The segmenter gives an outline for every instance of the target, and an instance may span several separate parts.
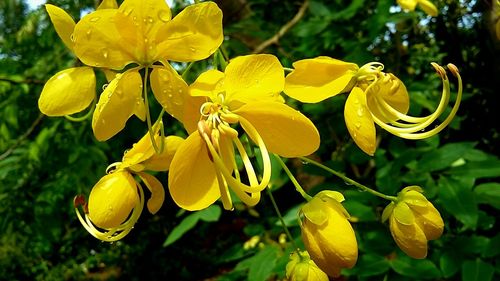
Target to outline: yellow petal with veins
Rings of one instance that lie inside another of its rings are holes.
[[[168,24],[171,18],[171,12],[165,0],[152,0],[146,1],[126,0],[120,5],[119,10],[114,19],[115,24],[119,33],[126,42],[133,48],[135,57],[140,64],[144,65],[148,65],[160,59],[157,55],[157,45],[156,36],[159,29],[163,25]]]
[[[222,22],[222,12],[214,2],[205,2],[188,6],[173,19],[159,28],[156,37],[156,42],[158,44],[158,57],[169,60],[185,62],[195,61],[204,59],[214,53],[223,41]]]
[[[155,177],[146,173],[142,172],[138,174],[151,193],[151,197],[147,202],[147,208],[151,214],[155,214],[161,207],[163,203],[165,197],[165,193],[164,188],[160,181]]]
[[[294,70],[286,76],[284,93],[289,96],[302,102],[311,103],[316,103],[345,91],[351,90],[345,88],[351,83],[358,68],[357,64],[344,62],[339,60],[323,56],[315,58],[301,60],[293,63]]]
[[[377,106],[377,98],[381,99],[387,103],[387,104],[401,113],[406,114],[409,109],[409,96],[406,88],[402,81],[393,75],[391,79],[386,81],[382,80],[375,82],[366,92],[367,103],[371,113],[376,116],[384,122],[388,123],[389,122],[398,120],[398,118],[386,110]],[[399,85],[393,90],[394,85]]]
[[[139,199],[136,184],[133,177],[128,172],[122,171],[118,171],[104,176],[99,181],[93,188],[90,194],[88,205],[89,216],[92,222],[97,226],[101,228],[110,228],[117,227],[126,220],[136,203]]]
[[[121,69],[129,63],[135,61],[134,52],[135,48],[131,47],[120,35],[114,21],[115,16],[118,10],[114,9],[98,10],[89,14],[84,17],[76,24],[73,35],[74,43],[74,52],[82,62],[90,66],[111,68],[112,69]]]
[[[225,74],[217,70],[209,70],[202,73],[189,87],[191,96],[199,96],[208,97],[213,100],[216,100],[218,94],[224,92],[223,86]]]
[[[128,71],[122,74],[118,74],[109,84],[100,96],[99,101],[93,115],[92,126],[95,137],[100,141],[104,141],[110,138],[123,129],[127,120],[132,116],[136,108],[142,101],[142,82],[141,75],[136,71]]]
[[[151,87],[156,100],[162,105],[166,112],[181,122],[183,121],[184,109],[186,98],[190,98],[188,85],[186,83],[178,73],[169,65],[165,67],[159,68],[154,68],[150,77]]]
[[[170,166],[174,156],[177,150],[184,141],[184,139],[180,137],[176,136],[169,136],[165,138],[164,149],[162,153],[158,154],[154,153],[152,157],[143,162],[147,170],[156,171],[167,171]],[[159,136],[156,138],[159,140]]]
[[[361,150],[370,155],[374,154],[376,147],[376,131],[373,119],[369,110],[366,105],[366,98],[364,92],[359,87],[354,87],[347,99],[345,104],[344,115],[346,125],[349,132],[354,141]]]
[[[81,111],[88,107],[96,95],[95,90],[96,81],[94,71],[89,67],[78,67],[74,68],[71,68],[58,72],[47,81],[43,89],[38,102],[39,109],[44,114],[50,116],[61,116],[73,114]]]
[[[49,4],[45,4],[45,7],[48,13],[52,23],[57,33],[67,47],[71,50],[73,50],[73,43],[71,39],[71,35],[72,35],[75,27],[75,23],[72,17],[68,14],[62,9],[56,6]]]
[[[170,168],[168,180],[168,185],[170,193],[175,203],[181,208],[192,211],[204,209],[214,203],[220,197],[220,193],[216,179],[216,173],[214,164],[209,157],[209,152],[204,141],[198,132],[194,132],[181,144],[173,158]]]
[[[294,157],[310,155],[318,149],[320,141],[320,136],[315,126],[308,118],[298,111],[284,104],[277,102],[262,101],[250,103],[244,105],[234,112],[248,120],[255,128],[262,138],[268,150],[284,157]]]
[[[248,103],[254,101],[260,101],[264,99],[268,99],[275,100],[283,90],[285,81],[284,78],[284,71],[282,65],[274,55],[260,54],[258,55],[250,55],[238,57],[230,61],[225,70],[224,88],[226,92],[226,98],[228,103],[235,101],[242,103]],[[229,106],[233,109],[235,107]]]

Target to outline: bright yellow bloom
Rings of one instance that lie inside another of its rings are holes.
[[[445,110],[449,101],[450,93],[449,81],[444,68],[434,63],[432,65],[440,76],[443,83],[442,97],[438,106],[433,114],[423,117],[415,117],[407,115],[409,107],[409,97],[405,86],[395,75],[382,72],[384,66],[379,63],[368,63],[360,68],[355,64],[342,61],[327,57],[317,57],[317,58],[301,60],[293,63],[294,69],[286,78],[285,93],[289,96],[302,102],[315,103],[344,92],[350,92],[345,104],[344,115],[347,128],[355,143],[367,154],[373,155],[376,149],[376,134],[375,123],[387,131],[397,136],[408,139],[423,139],[437,134],[449,124],[455,115],[460,103],[462,94],[462,82],[457,68],[449,63],[448,68],[458,80],[458,94],[452,110],[446,119],[439,125],[427,131],[421,132],[431,126]]]
[[[355,265],[358,255],[358,250],[357,243],[354,231],[348,219],[349,215],[341,204],[344,198],[341,193],[334,191],[321,191],[310,201],[303,206],[300,211],[302,216],[301,225],[302,236],[305,246],[311,257],[321,270],[325,272],[330,276],[335,277],[339,276],[342,268],[351,268]]]
[[[164,200],[164,188],[160,181],[153,176],[145,172],[145,170],[158,171],[166,171],[169,167],[174,154],[177,149],[183,141],[181,137],[171,136],[164,139],[166,149],[160,154],[156,154],[152,146],[151,139],[148,134],[125,153],[122,161],[113,164],[108,167],[108,173],[98,181],[91,191],[88,204],[86,204],[84,197],[80,196],[75,197],[75,208],[78,218],[87,231],[95,237],[104,241],[115,241],[121,239],[130,232],[142,212],[145,197],[142,185],[133,176],[137,175],[151,192],[151,196],[147,203],[147,207],[150,213],[155,214],[160,208]],[[84,206],[84,217],[78,209],[79,204]],[[158,134],[157,141],[161,139]]]
[[[427,14],[430,16],[434,17],[438,15],[438,10],[436,6],[430,1],[428,0],[397,0],[397,2],[401,7],[402,8],[407,10],[414,11],[417,5]]]
[[[182,106],[177,107],[182,122],[190,134],[186,140],[179,148],[172,161],[169,177],[169,190],[174,201],[182,208],[189,210],[198,210],[206,208],[221,197],[225,209],[233,209],[228,187],[245,203],[250,206],[256,205],[260,199],[260,193],[269,183],[271,172],[269,152],[278,154],[285,157],[294,157],[312,154],[319,146],[319,134],[312,122],[298,111],[284,104],[280,94],[284,85],[284,71],[278,59],[271,55],[250,55],[234,58],[227,66],[224,73],[216,70],[210,70],[201,74],[189,88],[192,99],[186,98]],[[259,148],[259,153],[262,161],[263,173],[260,181],[236,129],[232,127],[238,125]],[[236,152],[241,156],[249,184],[242,183],[235,159]]]
[[[166,110],[172,114],[168,107],[171,102],[172,92],[183,90],[175,87],[182,80],[175,70],[168,64],[167,60],[187,62],[205,59],[216,51],[223,39],[222,28],[222,12],[213,1],[188,6],[172,20],[170,9],[164,0],[125,0],[118,9],[115,1],[109,0],[102,3],[99,9],[83,17],[76,25],[69,15],[55,6],[47,5],[47,9],[57,31],[67,46],[74,51],[78,58],[86,65],[99,68],[120,70],[132,63],[137,66],[113,77],[101,95],[93,115],[92,126],[96,138],[101,141],[107,140],[123,129],[127,121],[132,115],[136,115],[142,120],[148,118],[147,99],[147,81],[151,69],[151,84],[161,84],[160,79],[172,79],[167,88],[153,88],[154,95]],[[65,115],[80,111],[87,107],[94,98],[95,77],[89,66],[83,69],[61,72],[48,81],[39,102],[41,111],[52,116]],[[144,80],[138,71],[145,69]]]
[[[443,231],[444,223],[437,209],[427,199],[422,193],[422,189],[417,186],[411,186],[403,189],[398,195],[398,201],[390,203],[384,210],[382,217],[382,221],[389,219],[390,229],[392,235],[398,247],[411,257],[418,259],[422,259],[426,257],[428,248],[427,241],[437,239],[442,235]]]
[[[325,273],[311,260],[309,255],[307,251],[298,252],[294,251],[290,256],[290,260],[286,267],[286,274],[287,280],[292,281],[328,281],[329,279],[326,273]]]

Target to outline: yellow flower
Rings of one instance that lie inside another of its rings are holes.
[[[271,55],[250,55],[235,58],[226,66],[225,73],[215,70],[210,70],[201,74],[189,88],[192,99],[186,99],[184,106],[178,107],[179,114],[184,125],[190,134],[186,140],[179,148],[172,161],[169,176],[169,191],[174,201],[182,208],[189,210],[198,210],[206,208],[221,197],[225,209],[233,209],[228,187],[245,203],[250,206],[256,205],[260,199],[260,192],[268,185],[271,175],[270,152],[286,157],[293,157],[312,154],[319,146],[319,134],[312,122],[298,111],[284,104],[280,94],[284,85],[284,71],[278,59]],[[239,137],[239,132],[234,128],[237,124],[259,148],[260,157],[262,161],[263,172],[260,182],[244,146]],[[241,156],[249,184],[242,183],[235,159],[236,153]]]
[[[92,127],[96,138],[101,141],[107,140],[123,129],[127,121],[132,115],[136,115],[142,120],[148,118],[147,81],[151,69],[151,84],[160,84],[160,79],[172,79],[169,88],[153,88],[154,95],[166,110],[172,114],[168,107],[173,91],[183,91],[174,87],[181,79],[175,70],[168,64],[167,60],[187,62],[205,59],[217,50],[223,39],[222,30],[222,12],[214,2],[206,2],[189,6],[172,19],[170,9],[164,0],[125,0],[117,9],[114,1],[103,2],[99,9],[85,16],[75,25],[71,17],[55,6],[46,5],[58,33],[66,44],[84,64],[94,67],[119,70],[133,63],[138,65],[112,77],[109,84],[100,96],[96,109],[93,114]],[[56,74],[47,84],[39,104],[42,112],[55,116],[65,115],[79,111],[87,107],[94,98],[95,78],[89,66],[79,71],[67,71]],[[66,94],[75,90],[83,94],[77,95]],[[144,68],[144,81],[139,71]]]
[[[379,63],[368,63],[360,68],[355,64],[342,61],[327,57],[318,57],[311,59],[306,59],[293,63],[294,69],[286,78],[284,92],[289,96],[302,102],[315,103],[344,92],[350,92],[345,104],[344,115],[347,128],[355,143],[367,154],[373,155],[376,149],[376,134],[375,123],[387,131],[397,136],[408,139],[423,139],[437,134],[449,124],[455,115],[460,103],[462,94],[462,81],[457,69],[453,64],[448,64],[448,68],[458,80],[458,94],[452,110],[445,120],[439,125],[427,131],[421,132],[431,126],[445,110],[449,101],[450,93],[449,81],[444,68],[434,63],[432,65],[440,76],[443,83],[442,97],[434,113],[424,117],[415,117],[407,115],[409,107],[409,97],[405,86],[395,75],[382,72],[384,66]]]
[[[145,135],[141,140],[125,153],[122,161],[110,165],[107,170],[107,174],[98,181],[90,193],[88,205],[85,201],[84,197],[80,195],[76,197],[74,202],[77,215],[82,224],[90,234],[103,241],[115,241],[121,239],[129,233],[138,219],[143,209],[145,195],[141,184],[134,179],[134,174],[138,176],[152,194],[146,205],[150,213],[155,214],[160,208],[164,199],[164,187],[157,178],[143,171],[147,170],[156,171],[166,171],[169,167],[174,154],[177,149],[183,141],[181,137],[171,136],[164,139],[166,149],[160,154],[155,153],[149,135]],[[84,216],[80,215],[78,208],[82,204],[84,208]],[[158,134],[157,141],[161,139]]]
[[[431,1],[427,0],[397,0],[397,2],[401,7],[402,8],[407,10],[414,11],[417,5],[427,14],[434,17],[438,15],[438,10],[437,8]]]
[[[383,222],[389,219],[391,233],[398,247],[409,256],[418,259],[425,258],[428,250],[427,241],[437,239],[442,235],[444,223],[437,209],[422,194],[422,189],[417,186],[410,186],[403,189],[398,195],[398,201],[390,203],[384,210],[382,217]]]
[[[306,248],[312,259],[322,271],[326,272],[329,276],[338,277],[342,268],[351,268],[356,264],[358,253],[357,243],[354,231],[348,219],[349,215],[340,203],[345,200],[341,193],[333,191],[322,191],[302,207],[300,211],[302,215],[301,225],[302,237]]]
[[[329,279],[326,273],[325,273],[311,260],[309,255],[307,251],[297,252],[299,251],[294,251],[290,256],[290,260],[286,267],[286,274],[287,280],[292,281],[328,281]]]

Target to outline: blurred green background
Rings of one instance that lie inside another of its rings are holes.
[[[442,215],[446,223],[444,235],[438,241],[431,241],[428,260],[414,260],[405,256],[394,243],[386,225],[380,223],[381,212],[387,202],[359,191],[310,165],[291,159],[286,162],[311,195],[323,189],[340,190],[347,199],[345,206],[358,221],[354,223],[360,250],[358,264],[352,270],[345,270],[339,280],[473,280],[484,281],[500,279],[500,236],[498,232],[500,201],[500,145],[499,58],[500,42],[495,33],[495,22],[499,20],[499,11],[493,8],[496,0],[433,0],[441,13],[433,19],[419,10],[408,13],[401,11],[395,0],[311,0],[296,24],[274,43],[260,51],[261,44],[273,36],[295,16],[304,2],[300,1],[254,0],[216,0],[224,12],[225,48],[231,57],[259,51],[277,55],[284,66],[291,67],[292,61],[324,55],[361,64],[373,61],[384,62],[386,71],[396,74],[410,90],[412,115],[426,115],[435,108],[441,92],[440,80],[430,65],[432,61],[442,64],[453,63],[460,69],[464,82],[464,100],[454,122],[439,135],[423,141],[405,141],[379,130],[380,144],[374,157],[365,156],[352,142],[344,124],[343,109],[346,96],[340,95],[319,104],[302,105],[292,100],[288,102],[310,117],[319,129],[323,145],[312,157],[364,184],[393,195],[407,185],[420,185]],[[76,194],[88,194],[108,165],[121,159],[123,152],[144,134],[146,126],[132,117],[126,129],[106,143],[97,142],[92,134],[90,120],[76,123],[63,118],[47,118],[38,112],[37,101],[45,81],[59,70],[79,64],[57,36],[42,6],[31,8],[23,0],[1,0],[0,5],[0,280],[282,280],[292,245],[279,239],[283,231],[266,195],[254,209],[237,204],[234,212],[221,211],[217,205],[198,213],[181,212],[168,195],[161,210],[154,217],[145,211],[132,232],[121,241],[112,244],[100,242],[85,231],[76,218],[72,201]],[[296,218],[298,207],[303,201],[277,165],[273,175],[273,193],[294,236],[300,245],[300,231]],[[76,19],[95,8],[99,0],[58,0],[50,2],[68,11]],[[186,135],[180,125],[173,119],[166,119],[168,134]],[[189,83],[211,63],[210,59],[195,64],[190,73]],[[187,5],[187,1],[174,1],[174,14]],[[244,243],[256,235],[260,242],[254,246]],[[166,185],[166,174],[157,177]],[[161,109],[156,104],[152,111],[157,114]]]

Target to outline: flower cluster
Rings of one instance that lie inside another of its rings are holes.
[[[225,210],[232,210],[234,197],[250,207],[258,204],[263,190],[270,186],[272,170],[271,153],[278,159],[309,156],[320,147],[320,134],[310,119],[287,104],[283,94],[304,103],[317,103],[342,93],[348,93],[344,111],[346,126],[355,143],[367,154],[372,155],[376,152],[376,124],[388,132],[405,139],[423,139],[437,134],[450,123],[458,109],[462,94],[462,82],[457,68],[451,64],[446,67],[458,79],[458,93],[450,113],[438,126],[433,125],[448,107],[451,93],[449,80],[444,68],[432,62],[443,83],[441,100],[435,111],[428,116],[416,117],[408,115],[410,104],[409,94],[403,82],[391,73],[385,73],[382,63],[372,62],[361,66],[324,56],[296,61],[291,69],[284,68],[275,56],[268,54],[238,56],[206,70],[190,86],[169,62],[192,62],[205,59],[214,54],[224,57],[219,48],[223,41],[222,12],[213,1],[190,5],[174,17],[164,0],[125,0],[119,7],[115,0],[105,0],[97,9],[76,23],[65,11],[47,3],[46,9],[58,35],[83,65],[58,72],[46,82],[39,99],[40,112],[50,116],[69,116],[91,107],[88,116],[92,115],[92,130],[97,140],[106,141],[124,129],[129,118],[134,115],[147,123],[147,132],[123,157],[122,161],[111,164],[92,189],[87,203],[84,196],[77,196],[74,202],[77,216],[87,231],[100,240],[117,241],[130,232],[142,212],[145,200],[144,184],[151,194],[146,207],[152,215],[159,210],[165,198],[164,186],[151,172],[168,172],[168,191],[174,202],[183,209],[194,211],[205,209],[220,199]],[[301,193],[308,201],[299,211],[302,239],[307,250],[294,252],[286,269],[289,280],[328,280],[328,276],[339,277],[342,269],[354,267],[358,256],[357,240],[349,215],[341,204],[345,199],[341,192],[323,191],[311,198],[302,189]],[[389,219],[391,232],[398,246],[411,257],[422,258],[427,255],[427,240],[438,239],[443,229],[443,222],[438,212],[417,187],[407,187],[396,197],[382,196],[392,201],[383,213],[383,221]],[[162,118],[164,111],[181,122],[188,136],[185,140],[177,136],[165,136]],[[430,1],[397,1],[403,8],[413,10],[418,3],[427,13],[434,15],[437,11]],[[155,123],[151,119],[148,98],[150,92],[163,109]],[[99,96],[96,95],[96,71],[103,72],[108,80]]]

